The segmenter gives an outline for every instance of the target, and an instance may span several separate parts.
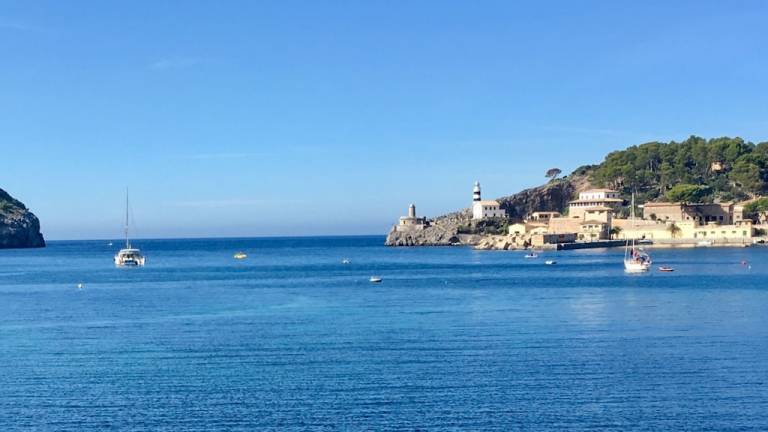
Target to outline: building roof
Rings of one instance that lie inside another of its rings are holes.
[[[477,201],[475,202],[481,205],[493,205],[498,206],[499,204],[497,201],[493,200],[485,200],[481,201]]]
[[[536,212],[532,212],[532,215],[555,214],[560,214],[560,212],[554,211],[534,211]]]
[[[570,201],[569,204],[580,203],[598,203],[605,202],[618,203],[623,202],[623,200],[619,198],[596,198],[594,199],[579,199]]]
[[[643,208],[652,207],[677,206],[681,206],[683,204],[679,202],[648,202],[644,204],[643,203]]]
[[[617,191],[611,189],[601,188],[598,188],[594,189],[589,189],[578,193],[592,193],[605,192],[609,192],[616,193]]]
[[[592,220],[587,220],[580,223],[580,225],[597,224],[602,225],[606,225],[608,224],[604,221]]]
[[[723,206],[729,206],[734,204],[733,202],[711,203],[693,203],[671,202],[650,202],[643,205],[644,208],[652,207],[681,207],[686,206],[686,207],[709,206],[714,205],[722,207]]]
[[[594,207],[589,207],[584,210],[586,211],[611,211],[614,209],[613,208],[605,206],[598,206]]]

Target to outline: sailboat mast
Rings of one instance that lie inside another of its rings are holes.
[[[128,190],[126,187],[126,207],[125,220],[125,224],[124,231],[125,229],[126,248],[130,250],[129,231],[129,201]]]
[[[632,192],[631,203],[631,225],[633,230],[632,243],[632,249],[634,253],[635,245],[635,229],[634,231],[635,225],[635,196],[634,192]]]

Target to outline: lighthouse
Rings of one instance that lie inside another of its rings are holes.
[[[502,218],[506,217],[506,212],[497,201],[489,200],[484,202],[481,198],[481,193],[480,184],[477,180],[474,184],[473,192],[472,215],[473,220],[479,220],[487,218]]]
[[[426,218],[422,217],[420,218],[416,216],[416,209],[415,204],[410,204],[408,208],[407,216],[401,216],[398,223],[395,227],[395,231],[408,232],[418,230],[423,230],[427,225]]]

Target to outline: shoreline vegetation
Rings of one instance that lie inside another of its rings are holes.
[[[765,242],[768,229],[768,169],[768,141],[756,144],[741,139],[725,137],[708,139],[692,136],[681,142],[652,142],[609,153],[601,164],[580,166],[567,176],[559,177],[561,169],[553,168],[544,173],[550,180],[542,185],[491,201],[473,201],[471,207],[433,218],[403,217],[388,233],[385,246],[471,246],[481,249],[506,249],[599,247],[614,240],[641,239],[658,247],[724,246],[741,247]],[[638,218],[635,226],[629,222],[629,195],[636,193]],[[485,217],[482,211],[483,205],[497,205],[503,216]],[[476,198],[481,197],[476,183]]]

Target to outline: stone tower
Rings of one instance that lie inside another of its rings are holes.
[[[416,213],[415,204],[411,203],[408,209],[408,217],[411,218],[416,218]]]

